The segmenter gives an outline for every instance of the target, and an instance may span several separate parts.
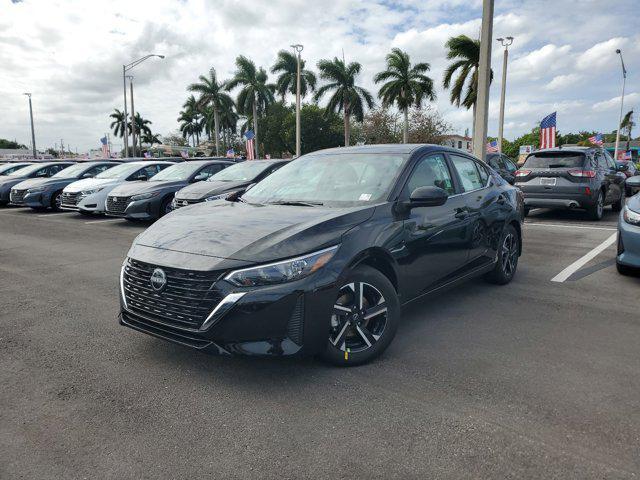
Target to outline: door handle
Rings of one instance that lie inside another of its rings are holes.
[[[497,198],[496,202],[501,205],[504,205],[506,202],[506,200],[502,194],[500,194]]]
[[[464,219],[468,217],[468,213],[465,209],[461,208],[459,208],[455,210],[455,215],[454,213],[455,218],[462,219]]]

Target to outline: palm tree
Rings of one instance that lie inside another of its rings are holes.
[[[236,71],[233,79],[227,82],[227,90],[231,90],[237,86],[242,86],[237,98],[237,108],[239,113],[247,115],[250,111],[253,121],[253,126],[255,137],[255,155],[258,159],[258,115],[266,109],[266,107],[275,101],[274,96],[275,86],[267,83],[268,78],[267,73],[263,68],[257,69],[254,62],[241,54],[236,60]]]
[[[297,56],[292,53],[285,50],[280,50],[276,62],[270,71],[275,74],[281,72],[276,81],[276,90],[284,102],[286,93],[296,94],[297,78]],[[300,92],[301,98],[305,97],[309,90],[315,92],[316,82],[316,77],[314,73],[309,70],[305,70],[305,61],[301,59],[300,66]]]
[[[147,144],[149,145],[158,144],[162,143],[162,141],[159,134],[154,134],[149,131],[150,132],[143,132],[141,136],[141,143]]]
[[[183,122],[187,121],[192,124],[188,129],[191,133],[192,138],[195,137],[195,141],[194,146],[200,143],[199,136],[203,129],[203,124],[202,113],[200,105],[193,95],[190,95],[183,105],[183,110],[180,114],[180,118],[177,120]]]
[[[631,137],[631,132],[635,124],[633,121],[633,109],[625,114],[622,121],[620,125],[620,129],[626,130],[627,136],[626,151],[628,151]]]
[[[220,121],[223,132],[223,138],[225,149],[225,151],[228,147],[230,142],[229,141],[231,134],[236,133],[237,129],[237,124],[239,117],[234,108],[234,105],[229,105],[220,112]]]
[[[473,108],[474,127],[475,125],[475,118],[477,94],[478,73],[480,52],[480,41],[472,39],[465,35],[449,38],[445,45],[448,49],[447,58],[455,61],[447,67],[444,74],[443,85],[445,89],[449,89],[452,83],[454,74],[459,71],[451,89],[450,98],[451,103],[459,107],[461,105],[468,109]],[[494,78],[492,69],[490,75],[490,81]]]
[[[187,139],[187,140],[191,139],[195,148],[196,144],[196,138],[201,128],[195,114],[190,111],[180,111],[177,121],[181,123],[179,128],[182,133],[183,138]]]
[[[377,74],[374,78],[375,83],[385,82],[380,89],[378,95],[384,106],[396,105],[404,114],[404,121],[403,142],[408,143],[409,120],[408,113],[411,105],[420,108],[424,100],[434,101],[436,97],[434,90],[433,80],[424,74],[431,69],[429,63],[419,63],[411,66],[409,55],[398,48],[394,48],[386,57],[387,69]]]
[[[209,69],[209,77],[200,74],[199,78],[200,82],[189,85],[188,90],[193,92],[197,92],[201,94],[198,104],[201,109],[207,106],[211,106],[213,110],[214,130],[216,149],[216,155],[220,156],[219,139],[220,133],[219,116],[225,105],[233,104],[233,100],[224,90],[225,86],[225,82],[218,82],[215,68]]]
[[[114,113],[110,114],[110,118],[115,119],[110,123],[110,128],[112,129],[115,136],[123,137],[125,132],[125,124],[126,126],[125,116],[123,112],[117,109],[114,109]]]
[[[364,105],[371,109],[374,104],[372,95],[365,89],[355,84],[356,78],[361,70],[361,64],[357,62],[352,62],[347,65],[341,60],[336,57],[333,61],[321,59],[318,63],[321,78],[327,82],[317,90],[314,98],[317,102],[326,92],[334,91],[326,107],[328,112],[344,112],[345,146],[349,146],[350,136],[350,119],[352,114],[357,121],[362,122],[364,115]]]
[[[142,117],[139,112],[135,112],[135,122],[132,123],[129,119],[128,126],[129,131],[135,131],[137,141],[135,142],[142,148],[142,142],[141,135],[146,134],[151,134],[151,131],[148,125],[152,125],[152,122]],[[133,154],[135,157],[135,150],[137,146],[135,144]]]

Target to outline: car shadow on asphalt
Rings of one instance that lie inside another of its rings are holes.
[[[590,219],[585,211],[577,210],[566,210],[537,208],[539,209],[532,209],[527,217],[529,221],[544,220],[567,221],[600,223]],[[617,222],[619,213],[614,211],[607,207],[604,211],[602,222]]]

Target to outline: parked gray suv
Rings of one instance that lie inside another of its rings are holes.
[[[515,185],[523,191],[525,202],[525,215],[533,208],[585,209],[592,220],[598,220],[602,218],[605,205],[611,205],[614,211],[621,211],[624,200],[624,187],[625,175],[619,172],[615,162],[604,149],[592,147],[560,147],[560,148],[537,151],[529,155],[521,168],[515,174]]]

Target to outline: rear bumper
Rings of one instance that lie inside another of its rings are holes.
[[[621,214],[619,221],[618,232],[618,249],[617,262],[620,264],[631,267],[640,268],[640,226],[634,226],[624,221]]]
[[[584,209],[592,207],[595,203],[596,199],[586,195],[576,194],[544,194],[523,192],[525,206],[531,208],[537,208],[580,209]]]

